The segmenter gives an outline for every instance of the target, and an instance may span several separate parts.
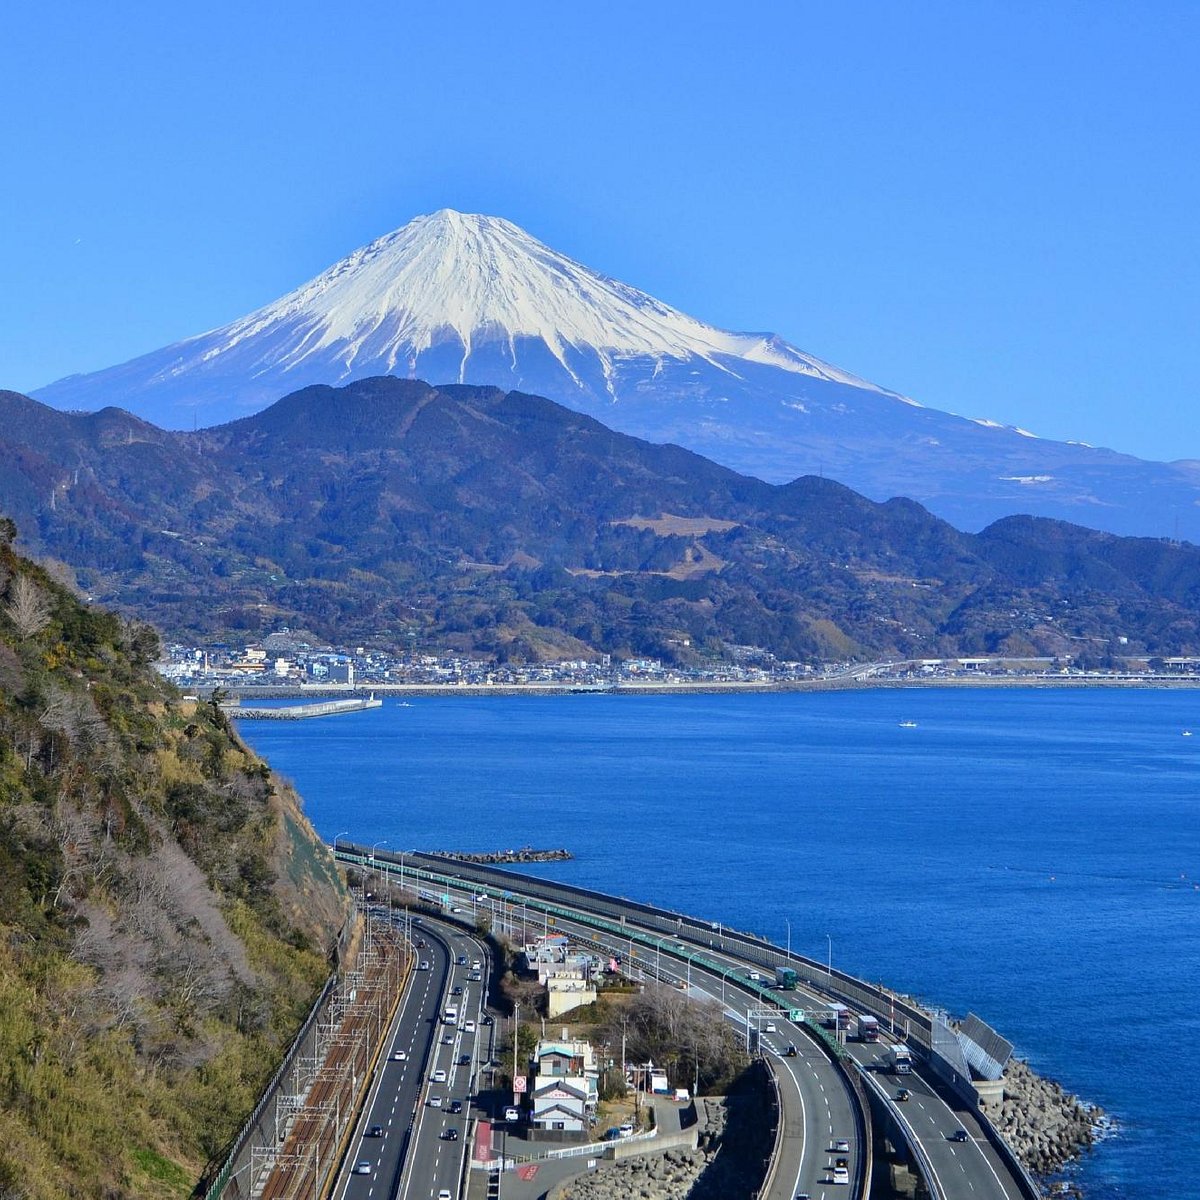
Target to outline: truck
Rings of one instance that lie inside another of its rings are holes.
[[[798,985],[798,974],[793,968],[787,967],[777,967],[775,973],[777,987],[784,990],[795,990]]]
[[[853,1015],[849,1008],[839,1002],[833,1002],[830,1007],[829,1015],[825,1022],[828,1027],[839,1032],[844,1031],[848,1032]]]
[[[863,1042],[877,1042],[879,1037],[879,1022],[874,1016],[863,1014],[858,1017],[857,1026],[858,1039]]]
[[[891,1071],[898,1074],[909,1074],[912,1070],[912,1055],[908,1046],[899,1043],[889,1047],[886,1057],[887,1068]]]

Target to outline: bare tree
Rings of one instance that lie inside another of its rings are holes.
[[[50,601],[42,589],[26,575],[18,575],[9,589],[9,599],[5,611],[23,639],[31,638],[43,630],[49,622],[53,611]]]

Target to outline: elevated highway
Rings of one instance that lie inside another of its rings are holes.
[[[1041,1193],[979,1111],[925,1071],[901,1079],[888,1075],[880,1054],[886,1044],[834,1046],[808,1014],[840,1000],[881,1017],[920,1051],[931,1047],[931,1015],[899,997],[801,956],[788,957],[773,943],[698,918],[630,900],[486,866],[426,854],[376,854],[342,843],[336,853],[343,862],[386,870],[394,881],[459,909],[467,921],[484,905],[498,929],[541,920],[624,959],[628,968],[715,998],[751,1041],[758,1038],[778,1077],[786,1127],[770,1177],[770,1196],[789,1200],[798,1192],[864,1197],[870,1186],[869,1116],[862,1098],[869,1090],[908,1141],[931,1195],[940,1200],[969,1195],[974,1200],[1032,1200]],[[833,1144],[842,1137],[850,1143],[851,1185],[847,1191],[832,1185]],[[782,993],[773,987],[775,966],[796,966],[805,980],[796,992]],[[794,1059],[781,1053],[791,1043],[800,1051]],[[900,1086],[907,1087],[912,1099],[897,1102]]]

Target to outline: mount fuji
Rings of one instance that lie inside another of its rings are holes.
[[[740,471],[777,483],[806,474],[826,474],[877,500],[908,495],[965,530],[1018,511],[1059,518],[1116,532],[1200,539],[1200,462],[1154,463],[1085,445],[1040,439],[1020,429],[931,409],[806,354],[774,334],[722,331],[557,253],[513,224],[498,218],[444,210],[421,217],[353,253],[305,285],[237,321],[104,370],[62,379],[32,393],[55,408],[92,410],[115,404],[168,429],[217,424],[247,415],[302,387],[390,375],[447,383],[489,384],[545,396],[651,442],[675,442]]]

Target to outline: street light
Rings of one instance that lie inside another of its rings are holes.
[[[832,942],[831,935],[827,934],[828,949],[827,966],[827,975],[831,984],[832,976],[832,971],[831,967],[832,957]]]
[[[373,844],[369,857],[370,862],[375,863],[375,852],[378,846],[387,845],[387,839],[382,839]],[[382,889],[382,881],[383,877],[377,866],[376,869],[379,881],[377,885]]]
[[[333,848],[336,854],[339,840],[351,831],[346,830],[337,834],[333,840]]]
[[[790,962],[791,954],[790,946],[791,942],[791,931],[790,920],[785,918],[785,922],[787,929],[787,948],[786,957]]]

